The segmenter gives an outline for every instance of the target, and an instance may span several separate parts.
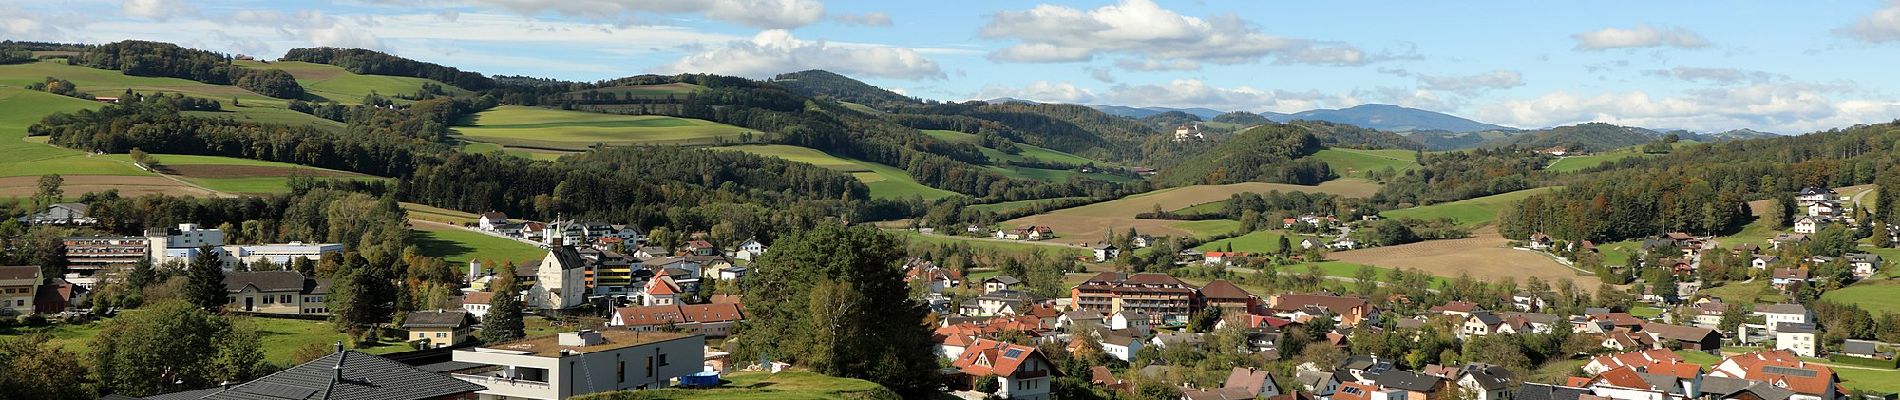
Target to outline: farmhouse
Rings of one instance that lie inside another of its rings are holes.
[[[41,268],[37,266],[0,266],[0,314],[15,315],[30,315],[36,312],[35,300],[42,285],[42,275]]]
[[[1820,228],[1826,224],[1826,220],[1816,217],[1808,216],[1810,217],[1803,217],[1795,221],[1793,231],[1798,234],[1803,234],[1810,235],[1816,233]]]
[[[451,347],[468,342],[472,338],[473,320],[466,311],[458,310],[451,311],[435,310],[409,313],[401,326],[409,331],[408,340],[425,349]]]
[[[478,220],[478,225],[479,229],[487,231],[496,231],[502,226],[510,223],[505,213],[491,211],[481,214]]]
[[[1801,206],[1808,206],[1818,202],[1831,200],[1836,195],[1836,191],[1830,188],[1818,187],[1806,187],[1797,192],[1797,203]]]
[[[1845,255],[1845,258],[1850,264],[1853,269],[1853,275],[1858,279],[1866,279],[1877,273],[1881,265],[1882,260],[1878,255],[1863,253],[1851,253]]]

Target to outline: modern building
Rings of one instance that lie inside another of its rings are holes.
[[[147,230],[145,234],[150,248],[149,253],[154,264],[178,263],[181,265],[198,256],[205,247],[210,246],[216,251],[225,244],[225,233],[217,229],[207,229],[195,224],[180,224],[173,228],[152,228]]]
[[[1094,311],[1112,315],[1126,310],[1144,313],[1150,320],[1150,324],[1185,324],[1192,310],[1196,289],[1167,274],[1153,273],[1124,274],[1116,272],[1103,272],[1072,288],[1070,305],[1075,309]]]
[[[280,270],[251,272],[241,271],[227,272],[224,281],[231,302],[226,306],[226,311],[286,315],[328,315],[326,299],[332,280],[307,277],[297,272]]]
[[[98,283],[99,278],[117,267],[133,265],[147,258],[150,249],[148,239],[143,237],[119,236],[64,237],[65,253],[67,262],[68,280],[88,289],[93,289]]]
[[[21,315],[27,315],[36,313],[35,301],[43,281],[41,269],[37,266],[0,266],[0,316]]]
[[[298,259],[317,261],[325,254],[342,254],[345,250],[345,245],[340,243],[307,243],[295,241],[289,243],[250,245],[234,245],[224,246],[224,260],[226,269],[234,269],[241,265],[247,265],[267,261],[280,266],[289,265]]]
[[[675,378],[703,370],[705,336],[665,332],[637,332],[622,330],[599,331],[583,330],[452,351],[452,360],[464,368],[450,371],[450,376],[484,387],[479,393],[481,399],[523,399],[556,400],[603,392],[667,388]]]

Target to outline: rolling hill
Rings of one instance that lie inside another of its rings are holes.
[[[1472,132],[1492,130],[1509,130],[1513,128],[1497,125],[1483,123],[1447,114],[1400,106],[1379,104],[1367,104],[1341,109],[1325,109],[1309,110],[1291,114],[1261,113],[1266,117],[1277,122],[1284,122],[1294,120],[1317,120],[1348,124],[1379,130],[1396,132],[1438,130],[1454,132]]]

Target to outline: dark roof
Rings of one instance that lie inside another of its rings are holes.
[[[297,291],[304,294],[326,294],[330,285],[331,279],[312,279],[294,271],[279,271],[227,272],[223,283],[229,292],[239,292],[248,286],[253,287],[262,292]]]
[[[1879,342],[1863,340],[1848,339],[1843,342],[1842,347],[1842,352],[1850,354],[1875,354],[1879,353],[1878,348]]]
[[[1011,276],[1005,275],[996,275],[985,280],[985,282],[991,281],[995,281],[1001,283],[1005,285],[1015,285],[1021,282],[1019,279]]]
[[[1426,393],[1434,392],[1443,378],[1406,371],[1387,371],[1379,374],[1375,381],[1381,387],[1392,389],[1397,389],[1415,392]]]
[[[153,399],[253,400],[354,399],[405,400],[429,399],[484,390],[484,387],[439,373],[426,371],[382,357],[351,351],[341,351],[317,359],[258,379],[221,390],[215,388],[202,391],[176,393]],[[206,393],[197,397],[169,397],[187,393]]]
[[[437,310],[416,312],[408,314],[402,326],[406,328],[454,328],[464,326],[469,317],[467,312],[458,310],[452,311]]]
[[[1586,393],[1585,389],[1572,387],[1535,383],[1524,383],[1513,398],[1517,400],[1578,400],[1580,396]]]
[[[1211,299],[1234,300],[1245,300],[1253,297],[1252,294],[1226,280],[1213,280],[1200,289],[1203,297]]]
[[[1501,366],[1473,363],[1465,366],[1462,372],[1468,377],[1472,378],[1482,387],[1487,390],[1494,390],[1507,388],[1513,379],[1511,371]]]
[[[548,257],[555,257],[561,269],[576,269],[585,267],[585,261],[579,254],[573,246],[568,245],[552,247]]]
[[[15,279],[31,279],[39,275],[41,269],[37,266],[0,266],[0,279],[14,280]]]

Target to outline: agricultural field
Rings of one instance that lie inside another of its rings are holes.
[[[491,260],[497,263],[512,262],[519,266],[537,262],[546,256],[547,250],[511,239],[493,236],[456,227],[427,223],[417,223],[411,231],[412,238],[424,256],[441,257],[453,266],[465,265],[472,260]]]
[[[925,234],[909,230],[893,229],[887,231],[898,235],[913,243],[947,244],[954,243],[968,246],[974,250],[987,249],[1001,253],[1022,254],[1027,254],[1040,251],[1052,254],[1060,254],[1075,257],[1082,257],[1092,255],[1091,250],[1078,246],[1059,244],[1051,242],[1036,242],[957,236],[950,236],[930,234]]]
[[[331,101],[343,104],[361,104],[363,99],[373,93],[401,103],[406,101],[393,97],[399,95],[412,96],[420,92],[425,82],[438,85],[451,96],[469,95],[469,91],[425,78],[354,74],[341,67],[324,64],[290,61],[267,62],[263,61],[239,60],[233,64],[250,69],[279,69],[290,73],[305,90],[309,96],[308,101]]]
[[[1368,196],[1377,191],[1378,185],[1365,180],[1348,178],[1331,181],[1314,186],[1254,182],[1222,185],[1200,185],[1172,188],[1128,196],[1121,199],[1058,210],[1003,222],[1006,227],[1037,225],[1051,226],[1059,236],[1054,241],[1077,244],[1098,240],[1108,231],[1120,233],[1132,227],[1141,233],[1159,236],[1204,236],[1229,232],[1234,228],[1216,229],[1206,222],[1145,219],[1135,219],[1135,215],[1160,209],[1174,210],[1212,201],[1224,200],[1234,194],[1243,192],[1296,191],[1322,192],[1350,196]]]
[[[213,112],[187,112],[186,115],[226,118],[253,122],[313,126],[326,129],[340,129],[342,124],[293,111],[287,108],[288,101],[260,95],[235,86],[210,84],[175,78],[145,77],[127,76],[116,70],[106,70],[66,64],[64,60],[48,60],[26,64],[0,65],[0,86],[19,87],[41,81],[50,76],[72,81],[80,91],[98,96],[117,97],[128,89],[141,93],[177,93],[220,101],[223,111]]]
[[[800,162],[848,173],[866,184],[870,191],[872,197],[896,199],[917,196],[927,199],[935,199],[959,195],[954,192],[929,187],[917,182],[901,169],[881,164],[853,160],[835,156],[809,148],[786,145],[744,145],[711,148],[716,151],[740,151],[765,156],[781,158],[791,161]]]
[[[1507,279],[1521,280],[1534,276],[1549,282],[1560,280],[1571,280],[1580,288],[1594,292],[1600,282],[1593,277],[1582,276],[1577,271],[1558,263],[1542,253],[1511,249],[1508,240],[1498,235],[1494,229],[1479,229],[1470,238],[1426,241],[1402,245],[1370,248],[1329,253],[1326,257],[1349,263],[1363,264],[1389,268],[1412,268],[1438,276],[1454,277],[1462,272],[1484,281]]]
[[[419,220],[443,224],[454,225],[472,224],[478,220],[479,216],[473,213],[440,208],[416,203],[403,202],[399,204],[405,211],[410,220]]]
[[[1058,201],[1067,201],[1085,199],[1085,197],[1065,197],[1063,198],[1024,200],[985,204],[971,205],[966,207],[966,209],[998,213],[1009,212],[1034,207],[1035,205]]]
[[[1640,146],[1581,156],[1571,156],[1561,157],[1549,165],[1544,169],[1555,172],[1573,172],[1632,157],[1645,157],[1650,156],[1640,151]]]
[[[1240,229],[1240,223],[1237,221],[1224,219],[1214,220],[1184,221],[1175,223],[1172,227],[1188,231],[1195,236],[1203,237],[1219,235],[1230,234]]]
[[[1233,251],[1259,254],[1266,253],[1273,253],[1279,251],[1278,238],[1285,237],[1296,247],[1302,239],[1313,238],[1312,236],[1303,236],[1290,232],[1271,230],[1262,230],[1231,238],[1208,242],[1194,248],[1199,251],[1225,251],[1231,246]]]
[[[84,152],[44,144],[44,136],[30,142],[26,136],[27,128],[49,114],[99,108],[101,103],[34,91],[27,91],[7,83],[8,87],[0,87],[0,154],[7,154],[0,161],[0,177],[36,176],[54,173],[65,175],[115,175],[152,176],[129,163],[92,157]]]
[[[563,156],[575,152],[539,149],[521,148],[512,148],[492,143],[461,141],[457,148],[460,152],[475,154],[487,154],[499,151],[507,155],[534,160],[545,161],[556,161]]]
[[[1472,226],[1487,224],[1496,220],[1499,212],[1505,207],[1509,207],[1512,203],[1532,195],[1555,189],[1554,187],[1546,187],[1523,190],[1464,200],[1382,212],[1382,216],[1388,218],[1404,218],[1427,219],[1451,218],[1461,225]]]
[[[160,165],[157,170],[167,175],[181,178],[191,183],[208,189],[229,193],[287,193],[289,177],[301,175],[319,179],[374,180],[386,179],[358,173],[305,166],[296,164],[216,156],[153,154],[152,158]],[[98,156],[131,163],[129,156],[120,154]]]
[[[504,146],[574,151],[583,151],[596,144],[617,145],[662,144],[710,144],[722,140],[737,140],[740,134],[751,131],[744,128],[701,120],[660,116],[606,114],[522,106],[500,106],[477,114],[456,129],[464,140],[492,143]]]
[[[589,91],[598,93],[603,95],[610,94],[624,98],[629,95],[644,98],[663,98],[669,95],[678,96],[683,96],[706,89],[702,86],[689,83],[668,83],[666,84],[617,86],[569,93],[570,95],[577,96]]]
[[[1075,165],[1093,164],[1099,167],[1113,167],[1113,164],[1093,160],[1068,153],[1026,144],[1016,144],[1022,151],[1015,155],[1007,154],[997,150],[979,147],[980,151],[995,163],[989,169],[1012,178],[1056,182],[1067,181],[1070,177],[1079,175],[1086,178],[1117,182],[1130,182],[1136,179],[1123,176],[1098,173],[1084,173],[1068,170],[1026,168],[1002,164],[1006,161],[1024,161],[1032,158],[1042,161],[1051,161]],[[924,133],[932,137],[952,142],[976,144],[978,140],[977,135],[949,130],[923,130]]]
[[[1326,162],[1333,171],[1341,176],[1364,177],[1369,172],[1390,168],[1398,172],[1422,167],[1416,161],[1416,154],[1408,150],[1369,150],[1342,148],[1327,148],[1314,154],[1313,158]]]

